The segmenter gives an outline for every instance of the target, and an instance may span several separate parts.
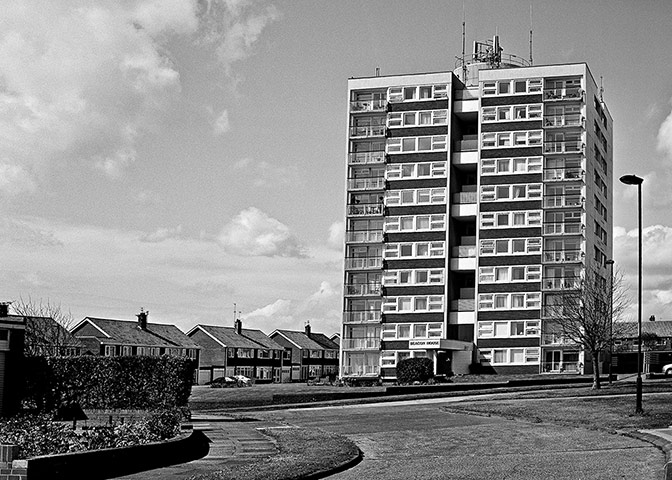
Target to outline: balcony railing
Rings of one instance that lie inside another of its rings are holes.
[[[382,204],[367,204],[363,205],[348,205],[348,216],[379,216],[383,215],[384,207]]]
[[[476,255],[476,245],[462,245],[458,246],[452,248],[452,256],[456,258],[474,258]]]
[[[544,181],[569,181],[584,180],[585,176],[585,171],[578,167],[567,168],[544,169]]]
[[[350,311],[344,312],[343,319],[344,323],[380,323],[382,316],[381,311]]]
[[[571,341],[560,333],[546,333],[542,335],[542,345],[561,345],[565,346],[570,345],[576,345],[576,343]]]
[[[469,138],[464,138],[455,142],[454,146],[454,150],[457,152],[478,151],[478,139],[476,138],[473,139]]]
[[[545,223],[543,226],[543,231],[544,235],[568,235],[583,234],[585,227],[582,223]]]
[[[580,284],[580,278],[576,276],[569,277],[546,277],[542,279],[542,290],[568,290],[575,289],[579,288]]]
[[[350,101],[350,112],[369,112],[384,111],[387,107],[387,101],[383,100],[370,100],[366,101]]]
[[[572,207],[582,206],[584,199],[581,195],[550,195],[544,197],[544,207],[547,208]]]
[[[576,262],[582,262],[585,256],[584,252],[580,250],[556,250],[554,251],[544,251],[543,256],[543,261],[547,263],[553,263]]]
[[[385,163],[385,151],[371,151],[369,152],[357,152],[349,153],[348,160],[350,165],[380,164]]]
[[[583,152],[585,148],[585,144],[580,140],[573,140],[569,141],[550,141],[544,142],[544,154],[563,153],[579,153]]]
[[[350,127],[350,137],[353,138],[374,137],[378,137],[385,136],[386,128],[384,125],[371,125],[367,126],[354,126]]]
[[[477,192],[468,191],[464,192],[461,192],[453,194],[453,202],[456,204],[473,204],[477,203]]]
[[[348,180],[348,190],[381,190],[385,188],[385,179],[382,177],[373,177],[371,178],[356,178]]]
[[[583,126],[585,120],[584,117],[579,114],[569,114],[565,115],[552,115],[544,116],[544,127],[564,127],[579,126]]]
[[[583,99],[583,95],[584,93],[582,89],[577,87],[571,87],[567,88],[560,88],[544,89],[544,100],[552,101],[565,100],[572,100]]]
[[[374,230],[366,231],[352,231],[346,232],[345,241],[349,243],[381,243],[383,240],[383,230]]]
[[[365,296],[369,295],[374,296],[381,296],[381,284],[377,283],[372,284],[345,284],[345,296]]]
[[[381,340],[378,338],[342,338],[341,341],[341,345],[344,350],[376,350],[380,349]]]
[[[475,301],[474,297],[469,299],[460,299],[451,301],[451,311],[475,311]]]
[[[346,257],[345,262],[345,269],[349,270],[354,269],[381,269],[383,261],[381,256],[372,256],[370,257]]]
[[[345,365],[341,367],[341,372],[343,376],[375,376],[379,375],[380,371],[380,367],[376,365],[365,365],[345,366]]]

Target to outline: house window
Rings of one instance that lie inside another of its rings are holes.
[[[257,358],[264,359],[269,359],[271,358],[271,354],[270,350],[260,349],[257,352]]]
[[[245,348],[238,348],[237,351],[237,357],[240,358],[254,358],[253,355],[253,349]]]
[[[112,345],[105,345],[104,350],[104,356],[115,356],[115,354],[116,346]],[[141,355],[143,353],[138,353],[138,355]],[[140,350],[141,346],[137,349]]]
[[[538,364],[540,351],[539,347],[530,347],[526,348],[509,348],[487,349],[480,349],[481,363],[489,363],[495,365],[513,365]]]
[[[310,350],[310,358],[322,358],[322,352],[319,350]]]

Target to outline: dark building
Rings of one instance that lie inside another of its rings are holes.
[[[294,381],[305,381],[309,379],[338,373],[338,360],[339,346],[325,335],[320,333],[312,333],[310,325],[306,325],[304,332],[280,329],[275,330],[270,336],[274,341],[285,348],[285,357],[289,364],[285,363],[285,367],[283,371],[283,379]]]

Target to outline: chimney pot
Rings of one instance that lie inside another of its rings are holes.
[[[234,325],[235,332],[239,335],[242,335],[242,322],[239,318],[235,320]]]
[[[138,325],[140,329],[145,330],[147,329],[147,319],[149,312],[150,311],[144,311],[142,307],[140,313],[136,315],[138,319]]]
[[[308,336],[310,336],[311,332],[311,328],[310,323],[307,322],[305,325],[305,334]]]

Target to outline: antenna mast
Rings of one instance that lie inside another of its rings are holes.
[[[532,4],[530,4],[530,21],[529,42],[529,57],[530,65],[533,65],[533,37],[532,16]]]
[[[467,68],[465,60],[465,56],[466,28],[466,21],[465,4],[463,0],[463,11],[462,34],[462,80],[466,85],[467,79]]]

